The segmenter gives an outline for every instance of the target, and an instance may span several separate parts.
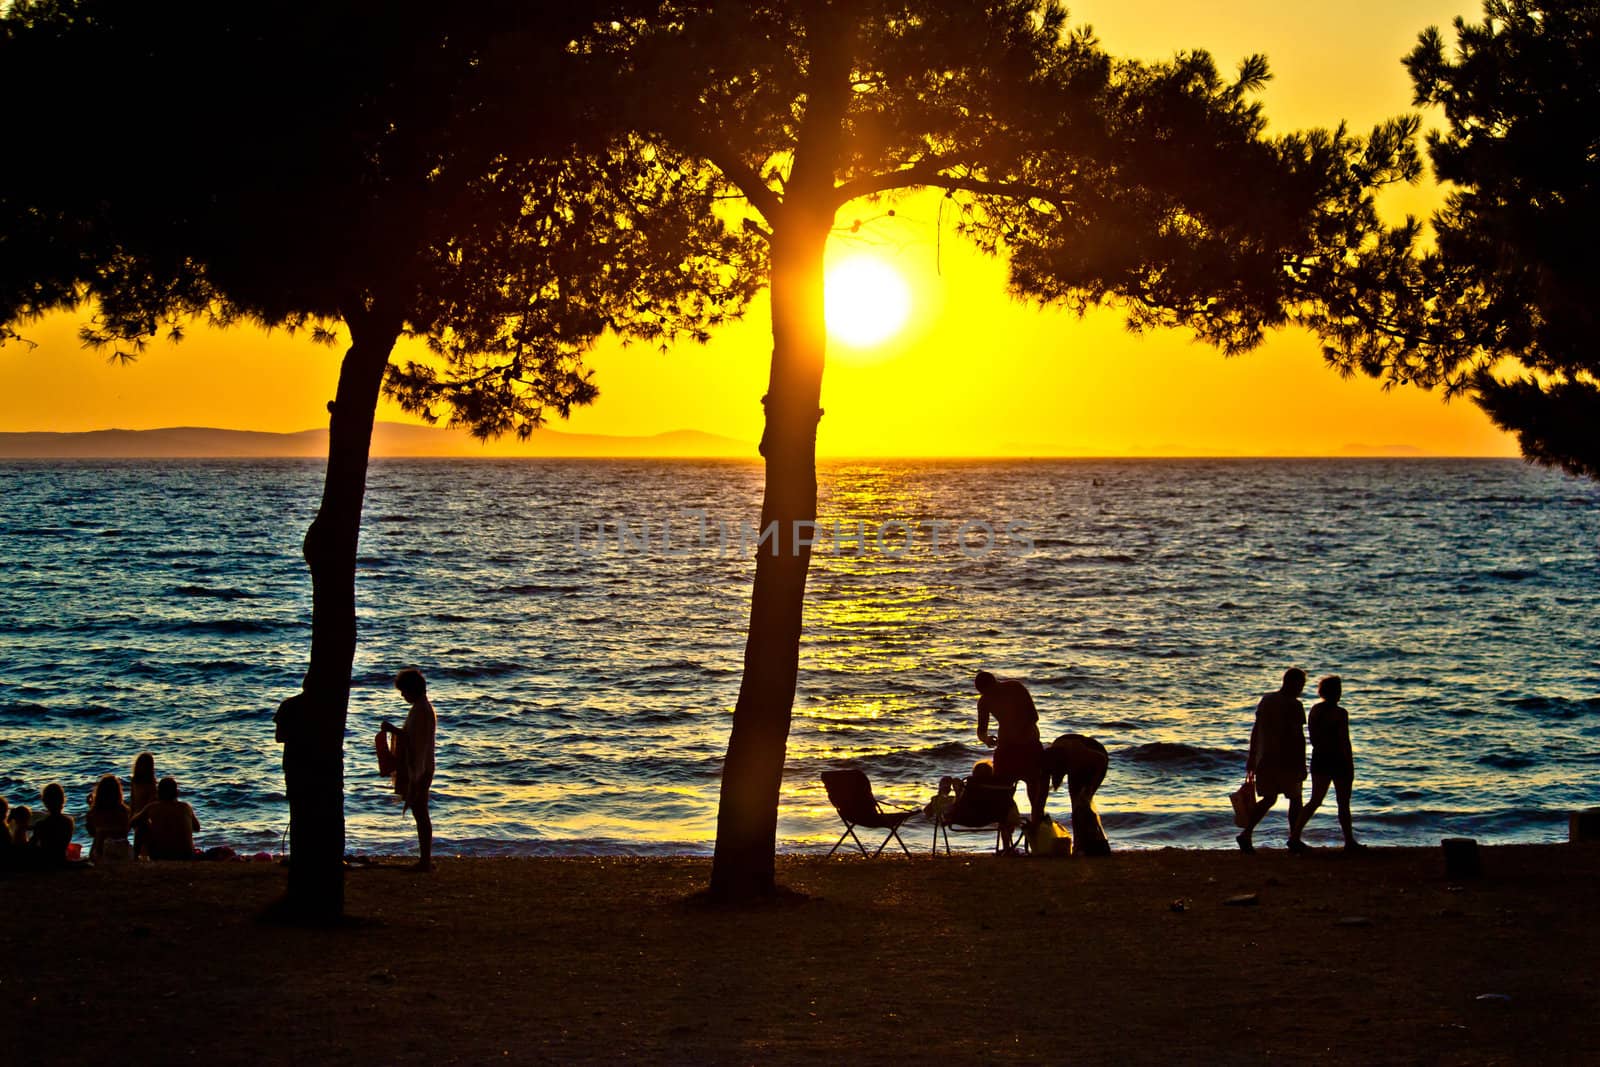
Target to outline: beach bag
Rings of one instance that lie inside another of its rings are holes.
[[[1044,816],[1030,830],[1029,846],[1031,854],[1038,856],[1070,856],[1072,847],[1071,837],[1067,829],[1049,816]]]
[[[1235,825],[1241,828],[1247,828],[1256,802],[1255,790],[1252,782],[1247,779],[1239,788],[1229,795],[1233,811],[1233,820]]]

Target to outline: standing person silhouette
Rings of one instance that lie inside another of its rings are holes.
[[[1030,693],[1022,682],[1011,679],[998,679],[989,671],[979,671],[975,677],[974,685],[980,695],[978,700],[977,737],[985,745],[994,748],[993,762],[997,778],[1025,783],[1030,804],[1032,825],[1037,825],[1045,812],[1046,782],[1036,709]],[[989,734],[988,726],[992,716],[996,724],[998,736]]]
[[[429,806],[429,793],[435,769],[436,713],[427,696],[426,681],[417,669],[405,669],[396,676],[395,687],[411,706],[403,727],[396,727],[385,718],[379,731],[395,734],[397,763],[393,779],[394,792],[403,798],[415,818],[418,835],[420,858],[414,870],[433,870],[431,857],[432,827]]]
[[[1253,782],[1256,794],[1261,798],[1252,812],[1249,823],[1235,839],[1239,847],[1245,853],[1253,853],[1252,832],[1275,804],[1280,794],[1288,795],[1289,851],[1304,851],[1306,847],[1300,838],[1303,783],[1306,777],[1305,710],[1299,699],[1306,682],[1305,672],[1297,668],[1291,668],[1284,673],[1281,689],[1262,697],[1257,708],[1247,764],[1247,780]]]
[[[1349,735],[1347,711],[1339,703],[1342,693],[1342,680],[1336,676],[1327,676],[1318,683],[1318,694],[1321,699],[1309,712],[1309,732],[1312,749],[1310,768],[1312,794],[1303,811],[1299,826],[1301,833],[1325,798],[1330,784],[1335,788],[1339,821],[1347,851],[1363,848],[1354,836],[1350,805],[1353,782],[1353,752]]]

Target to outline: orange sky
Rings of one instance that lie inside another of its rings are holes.
[[[1130,337],[1114,312],[1078,319],[1011,303],[1003,296],[1003,267],[968,251],[948,233],[936,255],[936,197],[902,203],[895,218],[867,222],[859,236],[836,239],[833,255],[870,254],[894,265],[910,284],[914,305],[909,326],[872,350],[831,342],[818,451],[830,455],[1310,455],[1392,450],[1444,455],[1515,455],[1515,445],[1471,405],[1408,389],[1386,393],[1370,379],[1342,380],[1323,366],[1312,338],[1280,334],[1254,353],[1229,361],[1178,332]],[[320,426],[336,379],[339,350],[256,331],[195,329],[182,345],[156,345],[133,367],[106,366],[103,357],[77,348],[75,321],[59,315],[24,330],[39,347],[0,347],[0,431],[209,426],[288,431]],[[1073,5],[1073,21],[1092,23],[1111,52],[1156,59],[1182,47],[1206,47],[1229,69],[1246,53],[1266,52],[1276,76],[1264,94],[1268,113],[1278,130],[1348,120],[1357,130],[1409,108],[1411,89],[1399,61],[1423,27],[1479,12],[1465,0],[1313,5],[1096,0]],[[689,427],[752,441],[758,438],[770,343],[765,301],[706,346],[680,345],[667,354],[606,339],[591,356],[603,396],[558,430],[635,436]],[[1391,194],[1384,206],[1395,213],[1428,211],[1435,193],[1421,186]],[[386,403],[379,418],[413,421]]]

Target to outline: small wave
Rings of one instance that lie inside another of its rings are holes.
[[[191,619],[168,623],[162,628],[185,633],[245,634],[273,633],[287,628],[293,624],[261,619],[237,618],[211,620]]]
[[[486,678],[504,677],[526,672],[528,668],[525,664],[505,661],[492,661],[486,663],[466,665],[456,667],[444,666],[435,666],[427,672],[430,676],[442,679],[467,680]]]
[[[207,674],[215,673],[226,674],[241,674],[261,670],[260,664],[233,660],[205,660],[179,663],[175,665],[178,670],[191,670]]]
[[[217,550],[185,546],[168,548],[154,547],[145,549],[141,555],[155,559],[191,559],[215,557],[220,554]]]
[[[1488,753],[1478,758],[1476,762],[1481,765],[1508,770],[1522,769],[1536,765],[1538,761],[1532,757],[1513,753]]]
[[[1573,699],[1536,695],[1504,701],[1505,705],[1520,711],[1531,712],[1546,717],[1564,719],[1577,718],[1600,710],[1600,697]]]
[[[1539,572],[1535,570],[1516,568],[1501,568],[1483,572],[1483,577],[1509,582],[1519,582],[1528,580],[1539,576]]]
[[[214,588],[197,585],[183,585],[176,588],[174,592],[181,596],[230,600],[237,599],[253,599],[259,597],[259,594],[231,587]]]
[[[0,704],[0,721],[12,720],[21,722],[33,720],[50,714],[50,709],[36,703],[17,703],[15,704]]]
[[[1243,764],[1243,755],[1235,750],[1212,748],[1176,742],[1151,742],[1118,751],[1115,758],[1145,764],[1153,764],[1188,770],[1218,770]]]
[[[716,677],[739,674],[737,670],[729,668],[718,668],[687,660],[677,660],[664,663],[645,664],[633,668],[640,672],[654,674],[673,674],[689,672],[711,677]]]
[[[555,593],[560,594],[575,593],[580,590],[575,586],[528,583],[530,584],[514,585],[501,587],[500,592],[520,596],[531,596]]]
[[[77,719],[92,719],[97,720],[119,718],[124,714],[121,710],[101,705],[91,704],[81,706],[49,709],[47,713],[55,717]]]
[[[1099,558],[1102,562],[1122,564],[1134,564],[1138,560],[1133,556],[1121,553],[1102,554]]]
[[[876,780],[880,774],[887,780],[910,775],[919,779],[958,770],[972,763],[976,747],[959,742],[946,742],[917,750],[899,750],[837,758],[805,758],[790,760],[785,777],[796,780],[815,779],[821,771],[843,767],[856,767],[865,771]]]

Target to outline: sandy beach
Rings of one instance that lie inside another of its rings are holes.
[[[1034,1060],[1048,1062],[1591,1062],[1600,1039],[1594,912],[1600,848],[1531,844],[1483,849],[1483,877],[1448,882],[1438,849],[1371,849],[1359,855],[1177,850],[1116,854],[1106,860],[781,858],[781,881],[806,899],[734,912],[710,910],[691,899],[707,878],[705,859],[443,859],[433,874],[410,873],[399,858],[348,874],[349,926],[318,932],[266,926],[256,916],[282,890],[283,869],[267,864],[141,865],[6,877],[0,1003],[10,1062],[451,1063],[629,1060],[720,1063]]]

